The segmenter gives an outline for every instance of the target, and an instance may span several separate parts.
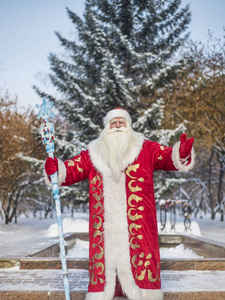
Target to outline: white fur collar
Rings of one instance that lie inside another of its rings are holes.
[[[106,164],[101,156],[98,151],[98,145],[99,139],[95,139],[97,140],[94,140],[88,144],[88,148],[90,157],[93,164],[98,171],[103,174],[111,174],[111,170]],[[124,168],[128,168],[126,167],[134,162],[134,161],[138,156],[142,148],[145,137],[140,133],[135,132],[136,140],[136,144],[132,149],[130,153],[125,159],[124,164]]]

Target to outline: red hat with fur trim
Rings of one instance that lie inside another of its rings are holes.
[[[122,108],[118,107],[108,112],[106,116],[104,117],[103,122],[104,126],[106,127],[107,124],[113,119],[119,117],[123,118],[129,123],[130,127],[132,123],[131,118],[128,112],[126,112],[128,111]]]

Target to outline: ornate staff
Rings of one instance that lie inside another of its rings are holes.
[[[63,230],[61,214],[61,208],[59,190],[57,182],[57,171],[49,177],[51,177],[53,197],[55,199],[57,218],[58,229],[59,237],[60,253],[62,266],[64,285],[66,300],[70,300],[69,285],[67,268],[65,252],[65,245],[63,235]],[[48,102],[44,97],[41,105],[35,105],[39,110],[38,114],[37,119],[44,118],[45,122],[41,124],[40,130],[41,130],[42,141],[44,145],[49,156],[54,159],[54,124],[49,122],[48,119],[50,117],[54,117],[55,115],[51,110],[54,105],[54,102]]]

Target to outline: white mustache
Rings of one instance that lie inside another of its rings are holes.
[[[125,127],[121,127],[119,128],[111,128],[108,133],[109,134],[115,133],[116,132],[120,132],[127,133],[129,130],[130,129]]]

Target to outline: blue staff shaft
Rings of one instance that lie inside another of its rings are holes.
[[[59,236],[60,254],[62,266],[64,286],[65,292],[66,300],[70,300],[69,283],[68,278],[68,274],[66,260],[65,250],[65,246],[63,234],[63,230],[61,212],[60,194],[59,193],[57,173],[56,171],[51,177],[53,197],[55,200],[57,217],[58,231]],[[41,105],[36,105],[37,108],[39,108],[39,113],[37,117],[38,119],[43,118],[45,119],[45,122],[41,124],[41,129],[42,141],[45,146],[47,152],[50,158],[54,158],[54,124],[48,122],[48,117],[54,117],[54,113],[51,112],[51,108],[55,105],[51,102],[49,103],[44,97]]]
[[[65,292],[66,300],[69,300],[70,298],[69,286],[68,275],[66,259],[65,250],[65,246],[63,234],[63,229],[61,213],[61,207],[59,190],[57,182],[57,172],[54,173],[54,174],[49,177],[51,177],[53,196],[54,200],[55,198],[56,211],[57,215],[58,233],[59,237],[60,253],[62,268],[63,274],[64,288]],[[54,154],[53,153],[49,153],[49,157],[54,158]]]

